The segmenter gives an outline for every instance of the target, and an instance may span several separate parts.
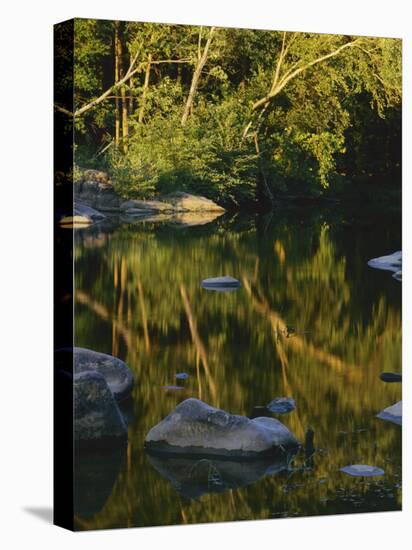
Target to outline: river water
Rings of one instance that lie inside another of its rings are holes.
[[[94,529],[257,519],[401,509],[401,427],[376,418],[377,412],[401,400],[401,385],[381,382],[380,372],[401,372],[401,284],[388,273],[367,267],[367,260],[401,249],[400,213],[361,209],[356,212],[333,208],[292,209],[267,215],[227,215],[206,223],[196,219],[106,222],[75,232],[75,344],[121,357],[133,371],[135,380],[131,401],[123,406],[129,432],[127,447],[95,452],[76,459],[76,529]],[[290,396],[297,402],[295,411],[278,417],[302,442],[309,427],[314,431],[314,449],[305,455],[303,450],[283,464],[261,461],[246,463],[208,459],[162,459],[148,456],[143,449],[144,435],[181,401],[192,396],[235,414],[255,416],[254,407],[264,406],[277,396]],[[202,279],[226,274],[241,280],[241,289],[231,292],[210,292],[200,287]],[[384,469],[384,476],[355,478],[341,472],[339,468],[351,464],[367,464]],[[188,373],[188,379],[179,382],[175,373]]]

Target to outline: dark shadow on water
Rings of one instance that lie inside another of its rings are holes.
[[[53,508],[51,507],[37,507],[33,506],[35,507],[26,507],[22,509],[27,513],[32,515],[45,522],[49,524],[53,524]]]

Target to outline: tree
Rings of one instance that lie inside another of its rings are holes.
[[[274,203],[277,195],[286,192],[319,194],[342,174],[349,173],[348,164],[362,172],[367,165],[369,173],[385,173],[390,167],[399,138],[380,140],[379,156],[360,144],[380,128],[391,136],[400,136],[401,76],[401,42],[395,39],[220,28],[146,23],[75,20],[75,74],[74,111],[59,102],[55,108],[76,121],[76,158],[81,166],[104,166],[126,196],[142,196],[175,188],[200,192],[226,204],[237,205]]]
[[[186,124],[187,119],[192,109],[194,97],[196,93],[198,86],[201,73],[206,63],[210,46],[212,41],[213,35],[215,32],[215,27],[211,27],[208,37],[202,51],[202,27],[200,27],[199,32],[199,39],[197,63],[196,63],[193,75],[189,93],[187,99],[181,121],[182,126]]]

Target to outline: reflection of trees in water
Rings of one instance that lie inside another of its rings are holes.
[[[212,234],[205,230],[123,226],[107,237],[104,245],[94,249],[86,232],[87,247],[79,240],[76,249],[77,344],[118,355],[130,365],[136,376],[134,392],[135,411],[130,429],[129,468],[121,473],[106,504],[88,525],[95,527],[135,524],[172,523],[230,519],[270,517],[280,502],[282,509],[304,514],[329,512],[320,499],[334,498],[338,489],[351,484],[335,472],[343,465],[355,461],[375,463],[393,455],[400,445],[398,432],[377,422],[368,427],[369,433],[357,432],[381,408],[398,400],[399,387],[384,385],[379,379],[380,371],[400,371],[401,323],[399,309],[377,290],[372,309],[350,298],[357,281],[348,277],[346,257],[337,252],[332,232],[325,223],[304,226],[280,224],[265,227],[262,234],[249,225],[236,232],[218,226]],[[175,372],[186,371],[192,374],[186,384],[191,395],[236,413],[248,415],[255,405],[265,404],[276,395],[292,395],[297,403],[297,410],[282,419],[300,438],[309,424],[315,428],[315,444],[330,452],[315,457],[316,472],[300,472],[303,488],[296,487],[284,492],[284,477],[268,477],[247,488],[202,497],[201,503],[182,504],[179,512],[173,487],[149,468],[141,450],[144,434],[174,407],[181,397],[162,394],[159,387],[173,383]],[[238,292],[226,294],[209,293],[199,288],[202,278],[228,273],[242,280],[243,286]],[[384,468],[390,476],[396,472],[396,465]],[[317,481],[321,476],[328,480],[321,484]]]

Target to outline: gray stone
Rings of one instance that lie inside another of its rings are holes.
[[[174,212],[174,206],[166,202],[155,200],[140,200],[132,199],[122,203],[119,208],[127,213],[135,210],[149,212],[147,213],[156,212]]]
[[[292,448],[297,448],[300,444],[292,433],[278,419],[259,417],[252,420],[245,417],[231,414],[220,409],[215,408],[197,399],[189,398],[181,403],[164,419],[150,430],[145,439],[146,448],[161,452],[186,454],[191,455],[195,454],[252,458],[262,455],[276,454]]]
[[[213,201],[202,196],[199,196],[183,192],[173,192],[161,198],[161,200],[172,205],[175,212],[201,212],[199,211],[210,212],[215,211],[224,212],[225,209]]]
[[[340,471],[349,475],[359,477],[370,477],[379,476],[384,474],[384,470],[376,467],[362,464],[356,464],[352,465],[346,466],[340,469]]]
[[[73,382],[74,398],[74,434],[76,442],[88,444],[99,444],[113,440],[122,439],[127,438],[127,428],[115,399],[104,377],[96,372],[87,371],[74,376]]]
[[[74,206],[74,214],[88,218],[92,224],[93,223],[98,222],[103,220],[107,217],[105,215],[91,207],[84,204],[80,202],[76,202]]]
[[[76,202],[81,202],[86,205],[94,208],[98,210],[109,211],[118,211],[121,203],[124,201],[116,192],[108,174],[104,172],[95,170],[86,170],[80,182],[75,187]]]
[[[133,385],[133,375],[127,364],[117,358],[110,355],[84,348],[76,347],[73,348],[74,362],[74,373],[77,374],[88,371],[96,372],[102,375],[106,381],[115,398],[120,401],[129,396]]]
[[[385,382],[389,383],[402,382],[402,375],[397,373],[384,372],[380,374],[380,379]]]
[[[270,402],[266,407],[270,412],[278,414],[285,414],[290,412],[294,410],[296,406],[294,399],[287,397],[277,397]]]
[[[400,401],[395,404],[391,406],[384,409],[384,410],[377,414],[377,418],[384,420],[389,421],[398,425],[402,425],[402,401]]]
[[[202,281],[201,285],[203,289],[209,290],[220,291],[235,290],[240,288],[240,282],[236,279],[230,276],[220,276],[206,279]]]
[[[402,282],[402,271],[400,270],[398,271],[397,271],[391,276],[397,280],[397,281]]]
[[[377,269],[386,270],[394,272],[398,272],[402,266],[402,253],[400,250],[389,255],[376,258],[369,260],[368,263],[369,266]]]

